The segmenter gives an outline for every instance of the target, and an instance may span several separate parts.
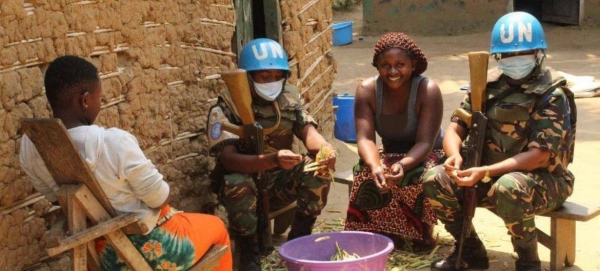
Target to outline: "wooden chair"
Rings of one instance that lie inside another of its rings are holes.
[[[35,118],[21,120],[22,129],[32,141],[43,160],[50,173],[59,186],[58,200],[63,211],[67,216],[70,236],[60,241],[58,245],[47,248],[47,253],[51,257],[71,249],[73,271],[86,271],[88,266],[91,270],[102,270],[99,263],[99,258],[95,250],[94,239],[103,237],[108,241],[131,270],[153,270],[125,234],[139,234],[147,231],[147,227],[138,221],[134,213],[118,215],[105,195],[87,164],[82,159],[60,119],[52,118]],[[190,269],[197,271],[214,269],[219,263],[221,256],[227,251],[228,247],[214,245],[203,257],[199,262]],[[88,220],[93,226],[88,228]]]
[[[586,204],[566,201],[559,209],[540,215],[550,218],[550,230],[548,234],[536,228],[538,236],[538,242],[547,247],[550,251],[550,271],[557,271],[563,269],[563,267],[569,267],[574,265],[576,253],[576,221],[585,222],[590,220],[600,215],[600,207]]]

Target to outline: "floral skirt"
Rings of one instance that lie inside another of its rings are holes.
[[[403,181],[385,193],[381,193],[372,179],[370,167],[360,161],[355,166],[353,171],[354,179],[352,187],[345,226],[345,230],[357,230],[382,233],[391,236],[396,236],[404,239],[426,241],[430,239],[427,228],[436,223],[437,218],[431,206],[424,196],[422,188],[422,177],[427,170],[441,163],[445,156],[443,150],[439,149],[433,151],[429,158],[421,165],[407,172]],[[387,173],[392,164],[402,159],[406,154],[399,154],[379,153],[386,173]]]
[[[155,227],[151,232],[145,235],[127,235],[131,241],[154,270],[187,270],[197,262],[208,250],[214,244],[221,244],[230,247],[230,240],[225,226],[221,219],[215,216],[196,213],[184,213],[168,206],[161,210],[158,221],[159,226]],[[99,255],[101,265],[104,270],[115,270],[124,271],[129,269],[124,262],[120,260],[115,250],[110,246],[106,240],[101,238],[96,240],[96,248]],[[215,270],[232,270],[232,264],[231,249],[222,257],[219,267]]]

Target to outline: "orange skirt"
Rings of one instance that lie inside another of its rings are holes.
[[[184,213],[166,205],[161,211],[158,220],[158,226],[146,235],[128,235],[128,237],[154,270],[186,270],[193,266],[214,244],[226,245],[230,248],[222,258],[219,267],[215,270],[222,271],[231,271],[233,267],[230,240],[226,226],[221,219],[216,216],[196,213]],[[118,258],[116,251],[103,239],[98,239],[95,244],[100,257],[101,265],[104,270],[129,270],[124,262]]]

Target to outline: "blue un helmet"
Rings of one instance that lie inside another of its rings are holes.
[[[494,26],[491,36],[491,46],[490,50],[491,54],[496,54],[541,49],[544,53],[547,48],[546,41],[543,29],[540,23],[535,17],[528,13],[524,12],[512,12],[501,17]]]
[[[287,55],[282,46],[277,42],[273,40],[265,38],[258,38],[247,43],[242,49],[240,53],[239,66],[246,71],[250,71],[274,69],[286,71],[286,77],[289,76],[290,68],[289,67]]]

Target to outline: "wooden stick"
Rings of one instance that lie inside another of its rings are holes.
[[[332,28],[332,24],[329,25],[329,26],[318,34],[311,37],[311,39],[303,46],[306,47],[323,35],[326,33],[328,33]]]
[[[302,85],[301,84],[315,68],[325,57],[325,55],[330,51],[327,51],[327,52],[319,57],[305,72],[302,78],[298,81],[298,85]]]
[[[41,200],[45,198],[46,197],[41,194],[36,192],[28,197],[18,202],[14,205],[6,207],[0,207],[1,215],[5,215],[14,211],[15,210],[28,206]]]
[[[315,85],[318,80],[320,80],[320,78],[330,70],[333,68],[333,65],[331,65],[327,67],[326,70],[321,73],[316,77],[312,80],[311,79],[310,85],[301,91],[301,94],[304,94],[306,92]]]
[[[60,241],[59,245],[55,247],[49,248],[46,250],[48,255],[53,256],[57,255],[63,252],[86,243],[116,230],[118,230],[125,226],[135,222],[138,220],[134,213],[130,213],[126,214],[122,214],[110,220],[102,222],[102,223],[90,228],[79,231],[71,236]]]
[[[236,24],[225,21],[218,20],[205,18],[200,19],[201,22],[207,24],[225,25],[228,26],[235,27],[235,25]]]
[[[111,106],[125,101],[125,97],[124,95],[120,95],[118,98],[114,99],[103,105],[100,107],[103,109]]]
[[[191,49],[209,52],[212,53],[235,57],[237,55],[231,52],[221,51],[223,50],[218,50],[210,48],[202,47],[191,45],[179,45],[179,47],[186,49]]]
[[[311,114],[316,115],[316,113],[320,111],[323,107],[325,103],[326,100],[327,102],[327,98],[334,92],[334,89],[333,88],[326,92],[322,99],[313,99],[313,101],[319,101],[319,103],[314,110],[310,110]],[[311,103],[307,104],[307,106],[311,106],[312,105],[312,101]]]
[[[302,10],[297,14],[298,16],[305,12],[306,11],[311,7],[320,1],[321,0],[314,0],[304,5]]]

